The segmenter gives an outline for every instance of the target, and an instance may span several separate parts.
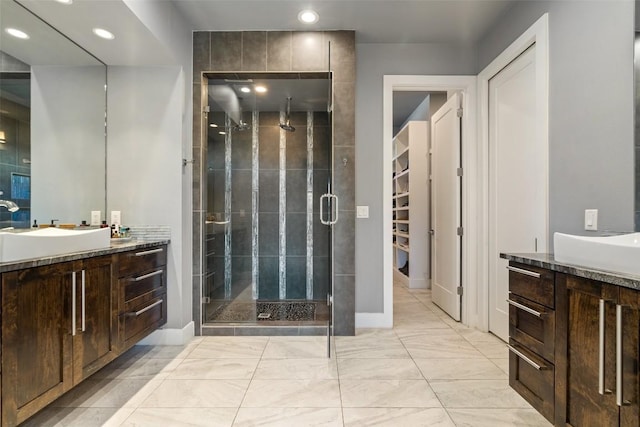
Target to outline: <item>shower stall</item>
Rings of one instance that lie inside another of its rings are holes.
[[[332,193],[332,158],[331,73],[212,73],[208,75],[208,109],[205,113],[207,150],[205,243],[206,257],[202,318],[203,329],[223,326],[246,327],[268,327],[285,329],[298,328],[298,334],[324,334],[331,330],[332,272],[332,226],[337,220],[337,199]]]

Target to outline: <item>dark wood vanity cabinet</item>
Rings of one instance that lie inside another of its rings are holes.
[[[510,262],[510,266],[538,274],[540,277],[510,271],[510,299],[527,306],[525,310],[511,304],[510,311],[510,343],[513,348],[510,357],[510,384],[542,414],[557,426],[640,426],[639,398],[640,384],[640,291],[598,281]],[[534,297],[543,291],[554,297],[555,310],[551,318],[549,300],[544,303]],[[512,291],[529,287],[527,299]],[[554,290],[548,290],[549,278],[553,278]],[[547,341],[553,337],[553,346]],[[514,321],[514,312],[519,317]]]
[[[30,416],[115,358],[117,354],[116,341],[117,325],[112,311],[114,304],[111,276],[111,256],[104,256],[90,259],[19,270],[2,274],[2,425],[16,425]]]
[[[509,379],[510,385],[546,418],[552,422],[554,417],[555,334],[555,278],[553,272],[543,269],[513,263],[509,265],[509,337]]]
[[[119,294],[119,322],[121,346],[124,351],[166,322],[167,314],[166,282],[167,278],[167,246],[164,245],[156,248],[146,249],[118,254],[116,265]]]
[[[0,419],[2,427],[18,425],[104,366],[128,348],[166,322],[166,244],[156,247],[6,272],[0,276],[2,289],[1,314],[1,343],[0,399],[2,403]]]
[[[584,426],[588,425],[627,426],[639,426],[638,389],[640,378],[638,367],[640,360],[638,335],[639,335],[640,292],[630,289],[583,278],[558,273],[559,281],[559,300],[568,307],[559,327],[567,330],[566,343],[562,348],[563,376],[557,388],[557,403],[560,408],[555,425]]]

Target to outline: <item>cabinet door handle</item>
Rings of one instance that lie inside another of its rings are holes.
[[[76,321],[76,271],[72,272],[72,336],[76,336],[76,326],[77,328]]]
[[[155,271],[144,275],[129,279],[132,281],[136,282],[141,281],[150,277],[152,277],[163,273],[165,271],[162,269]]]
[[[506,299],[507,303],[517,308],[522,310],[539,318],[542,318],[547,313],[542,313],[524,305],[510,299]]]
[[[81,292],[82,296],[81,315],[82,313],[81,328],[82,332],[86,332],[86,297],[85,274],[85,270],[83,269],[81,273]]]
[[[515,267],[511,266],[507,266],[506,268],[511,271],[521,274],[536,278],[540,278],[541,277],[540,273],[535,272]]]
[[[537,370],[546,370],[547,368],[546,366],[538,364],[509,344],[507,344],[508,349],[512,352],[517,356],[523,360]]]
[[[163,299],[161,299],[157,301],[134,313],[133,313],[136,317],[153,308],[158,305],[163,303]]]
[[[163,248],[160,248],[151,250],[137,252],[133,255],[137,257],[158,253],[163,252],[164,249]]]
[[[602,298],[599,301],[599,339],[598,352],[599,356],[598,361],[598,391],[600,395],[604,395],[604,346],[605,336],[604,338],[605,330],[605,302]]]
[[[622,332],[623,310],[623,306],[617,303],[616,308],[616,402],[618,406],[625,406],[630,404],[630,402],[624,400],[623,395],[623,336]]]

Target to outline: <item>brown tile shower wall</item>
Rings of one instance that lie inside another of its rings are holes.
[[[333,131],[334,137],[334,191],[340,199],[339,221],[334,230],[334,299],[335,321],[334,330],[337,335],[353,335],[355,331],[355,268],[354,264],[355,240],[355,150],[355,33],[351,31],[327,31],[323,32],[194,32],[193,39],[194,97],[193,138],[194,177],[193,200],[193,287],[193,318],[198,332],[201,324],[201,288],[204,278],[203,226],[207,203],[205,190],[206,180],[203,175],[206,171],[203,162],[206,157],[207,144],[201,143],[204,127],[201,113],[206,101],[206,86],[201,72],[239,71],[244,72],[268,72],[327,71],[329,52],[327,46],[331,41],[330,66],[333,73],[334,97]]]

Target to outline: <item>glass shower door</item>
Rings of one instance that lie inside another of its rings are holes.
[[[330,300],[332,279],[331,228],[322,222],[331,220],[337,211],[335,201],[319,197],[331,192],[332,162],[332,138],[331,115],[327,110],[327,98],[331,85],[328,73],[315,73],[277,76],[270,74],[263,79],[256,72],[248,76],[234,74],[234,81],[227,76],[209,76],[209,112],[207,116],[207,215],[205,227],[206,264],[205,282],[203,286],[203,325],[226,323],[240,325],[300,328],[308,327],[321,328],[330,323],[331,306],[326,303]],[[259,95],[257,87],[267,88]]]

